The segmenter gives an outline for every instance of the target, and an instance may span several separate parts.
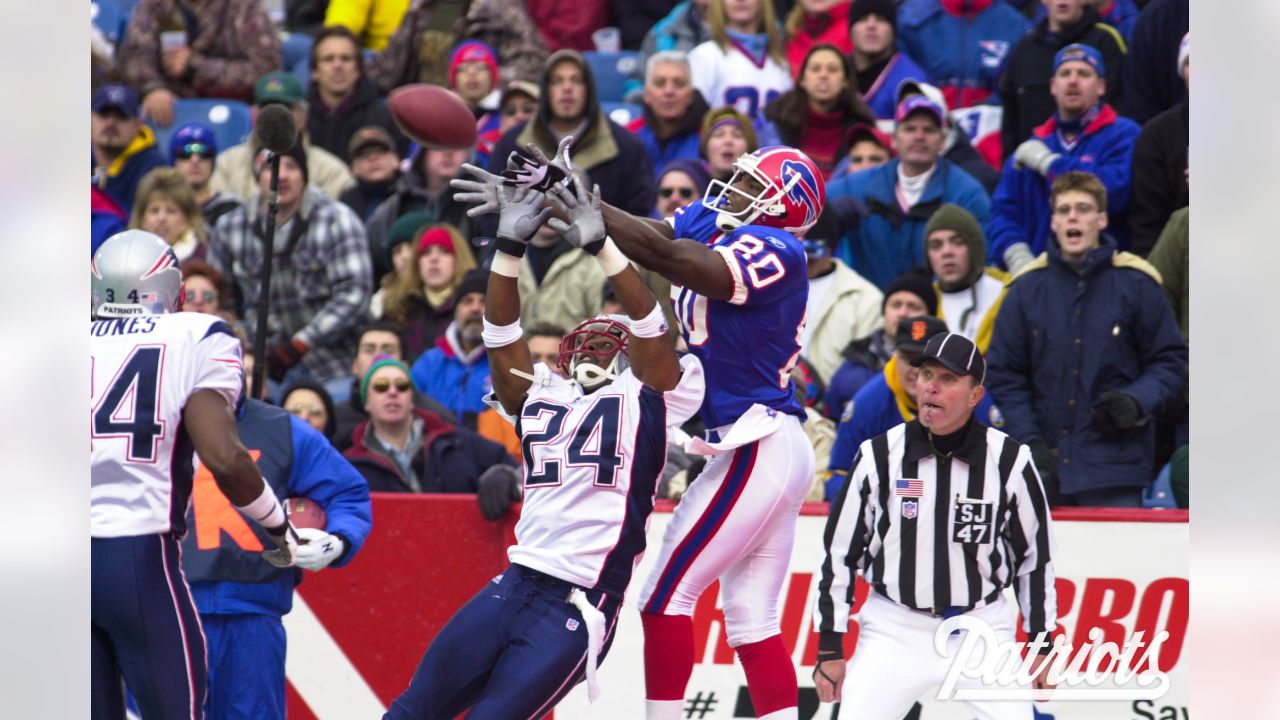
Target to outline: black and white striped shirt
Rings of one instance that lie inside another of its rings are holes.
[[[938,456],[925,429],[913,420],[861,444],[850,479],[833,502],[823,538],[826,549],[814,617],[815,629],[821,633],[846,633],[851,610],[855,572],[860,572],[876,592],[909,608],[938,615],[951,614],[990,604],[1012,582],[1029,636],[1053,629],[1056,622],[1053,530],[1045,495],[1028,448],[1001,432],[971,421],[961,444],[950,456]]]

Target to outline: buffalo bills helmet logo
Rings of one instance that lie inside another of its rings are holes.
[[[782,181],[787,189],[786,194],[787,198],[797,205],[805,208],[805,217],[803,225],[807,226],[815,222],[821,209],[821,201],[818,189],[818,180],[808,165],[802,162],[791,160],[785,160],[781,168]]]

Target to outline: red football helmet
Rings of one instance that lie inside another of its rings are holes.
[[[615,315],[604,315],[584,321],[563,337],[560,346],[558,365],[585,389],[589,390],[614,379],[629,366],[628,357],[629,327]]]
[[[739,157],[734,164],[735,171],[728,181],[713,180],[703,200],[705,206],[718,212],[717,225],[724,233],[751,223],[780,228],[801,236],[816,222],[825,204],[825,183],[819,170],[810,158],[800,150],[784,146],[769,146]],[[735,186],[744,172],[763,185],[763,191],[754,196]],[[731,212],[724,207],[729,194],[745,197],[751,203],[741,211]]]

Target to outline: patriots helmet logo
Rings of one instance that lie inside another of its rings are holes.
[[[802,225],[809,226],[815,222],[821,210],[822,198],[819,192],[819,182],[810,165],[794,160],[787,160],[782,163],[781,173],[785,191],[785,197],[795,206],[803,208],[804,216]]]

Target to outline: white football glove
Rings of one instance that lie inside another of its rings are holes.
[[[300,543],[298,532],[287,520],[284,525],[278,528],[270,528],[265,531],[275,547],[270,549],[264,550],[261,554],[263,558],[272,565],[278,568],[286,568],[295,564]]]
[[[569,219],[569,224],[554,218],[550,220],[550,226],[562,235],[567,242],[575,247],[582,248],[593,254],[597,253],[606,235],[606,229],[601,210],[600,188],[596,184],[591,193],[587,193],[583,182],[575,183],[574,191],[561,186],[557,186],[548,191],[547,197],[559,206],[562,211]]]
[[[544,192],[556,185],[567,185],[572,181],[575,170],[570,159],[570,149],[576,139],[571,134],[561,140],[554,158],[549,160],[535,143],[526,144],[527,156],[514,151],[508,159],[508,169],[502,174],[508,186],[527,187]]]
[[[553,209],[545,206],[545,196],[540,192],[526,188],[500,188],[498,194],[500,212],[497,233],[499,239],[512,240],[521,243],[527,243],[537,230],[551,216]]]
[[[461,169],[475,178],[475,180],[456,178],[450,181],[450,186],[458,191],[453,194],[454,201],[475,205],[467,210],[467,217],[476,217],[488,213],[497,212],[499,208],[498,192],[503,186],[503,178],[471,164],[462,164]]]
[[[345,544],[342,538],[322,530],[310,528],[299,528],[296,533],[303,542],[297,548],[294,564],[298,567],[309,570],[318,571],[326,567],[338,559],[345,550]]]

